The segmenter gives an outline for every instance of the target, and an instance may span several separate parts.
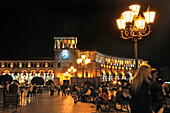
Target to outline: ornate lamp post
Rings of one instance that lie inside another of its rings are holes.
[[[135,62],[135,69],[139,68],[138,67],[138,55],[137,48],[138,40],[141,40],[142,38],[143,37],[149,35],[151,31],[151,27],[150,24],[154,22],[156,12],[154,11],[149,11],[149,6],[146,12],[143,12],[144,17],[142,17],[139,13],[140,7],[141,6],[136,4],[134,5],[129,6],[129,10],[122,13],[120,19],[115,20],[117,21],[118,28],[121,30],[121,38],[126,39],[130,39],[134,42],[134,46]]]
[[[77,68],[76,70],[74,66],[71,66],[68,70],[69,73],[72,73],[72,76],[77,70]],[[77,75],[76,77],[76,83],[77,81]],[[74,75],[74,77],[75,77],[75,76]]]
[[[68,72],[65,72],[64,75],[67,79],[70,75]]]
[[[83,76],[82,74],[83,81],[84,83],[84,71],[85,65],[89,64],[91,61],[91,59],[86,58],[86,55],[81,55],[81,58],[77,59],[77,64],[81,66],[83,69]]]

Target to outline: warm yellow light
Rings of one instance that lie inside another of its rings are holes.
[[[126,22],[132,22],[133,18],[135,14],[135,12],[131,11],[126,11],[122,13],[122,15]]]
[[[121,76],[125,76],[125,73],[124,72],[120,73],[123,75]]]
[[[121,82],[118,82],[119,85],[121,85]]]
[[[71,72],[71,69],[68,69],[68,72]]]
[[[116,85],[117,83],[117,81],[113,81],[113,85]]]
[[[106,75],[106,73],[107,72],[103,71],[103,74]]]
[[[91,62],[91,59],[86,59],[85,62],[85,64],[87,64]]]
[[[78,64],[82,63],[82,59],[77,59],[77,64]]]
[[[155,18],[156,12],[154,11],[146,11],[145,13],[144,11],[144,16],[147,23],[153,23]]]
[[[82,59],[85,59],[86,57],[86,55],[81,55]]]
[[[117,60],[115,60],[115,63],[117,63]]]
[[[81,78],[82,76],[82,74],[78,74],[78,77]]]
[[[108,65],[106,65],[106,68],[108,68]]]
[[[22,63],[19,63],[19,67],[22,67]]]
[[[117,76],[118,74],[115,70],[114,74]]]
[[[72,69],[74,69],[74,66],[69,67]]]
[[[129,10],[130,9],[135,12],[135,15],[138,15],[139,14],[140,6],[141,5],[136,4],[129,6]]]
[[[73,72],[76,72],[78,70],[74,69],[73,68]]]
[[[114,69],[114,66],[112,66],[112,69]]]
[[[25,83],[25,80],[21,79],[23,80],[20,80],[20,83]]]
[[[13,63],[11,63],[10,67],[12,68],[13,67]]]
[[[135,20],[135,26],[140,29],[144,29],[145,27],[145,19],[140,16],[139,18]]]
[[[119,67],[119,71],[121,69],[120,65]]]
[[[126,25],[126,23],[125,19],[118,19],[116,20],[118,28],[121,29],[125,29]]]

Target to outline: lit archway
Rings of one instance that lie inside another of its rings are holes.
[[[51,76],[53,75],[53,70],[48,70],[48,75]]]
[[[5,74],[10,74],[10,71],[8,70],[4,70],[4,74],[7,75]]]
[[[27,76],[28,72],[27,70],[23,70],[22,73],[23,76]]]
[[[40,70],[39,72],[40,76],[44,76],[45,71],[44,70]]]
[[[36,72],[35,70],[31,70],[31,76],[35,76]]]

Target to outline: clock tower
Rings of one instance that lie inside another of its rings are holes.
[[[54,61],[55,61],[54,65],[55,69],[54,71],[55,75],[54,82],[57,86],[60,82],[60,84],[67,83],[69,85],[71,85],[71,77],[68,77],[64,76],[70,66],[78,67],[77,66],[76,62],[77,56],[77,54],[79,50],[77,48],[77,37],[54,37]]]

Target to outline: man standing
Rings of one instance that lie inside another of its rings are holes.
[[[62,87],[62,95],[63,97],[63,93],[66,97],[66,92],[65,92],[68,86],[67,87],[67,83],[64,83]]]
[[[9,86],[9,93],[16,93],[17,95],[19,88],[19,86],[16,82],[15,80],[14,83]]]
[[[37,88],[36,84],[34,82],[33,89],[32,93],[33,91],[33,98],[36,98]]]
[[[59,83],[57,90],[58,88],[58,95],[60,95],[61,85]]]
[[[151,94],[151,102],[152,110],[156,113],[161,110],[165,110],[164,109],[166,106],[166,101],[163,91],[162,87],[162,83],[160,82],[159,81],[158,74],[158,70],[154,69],[153,70],[152,68],[151,73],[153,80],[150,90]]]

